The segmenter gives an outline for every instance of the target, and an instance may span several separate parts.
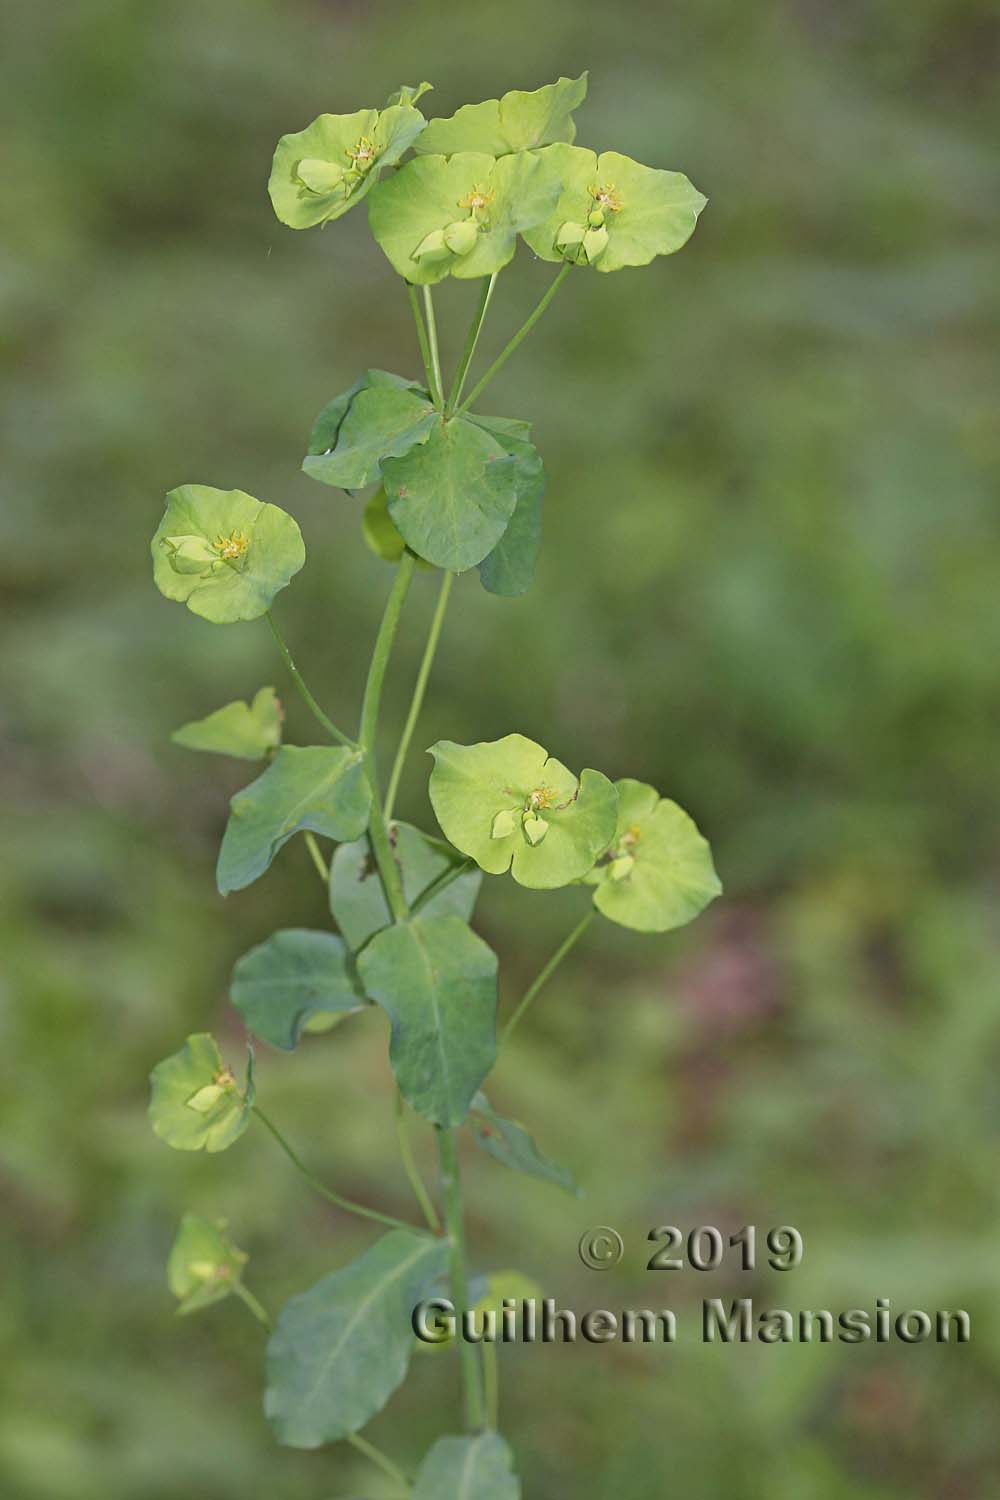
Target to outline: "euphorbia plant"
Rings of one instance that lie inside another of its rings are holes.
[[[519,1282],[513,1272],[472,1280],[467,1264],[456,1137],[460,1129],[503,1164],[573,1191],[570,1175],[544,1157],[525,1128],[495,1113],[482,1089],[497,1059],[497,956],[470,925],[484,873],[538,890],[577,885],[586,910],[504,1024],[502,1042],[597,914],[640,932],[665,932],[691,920],[720,890],[708,846],[687,814],[649,785],[569,767],[545,746],[514,731],[489,744],[436,743],[428,793],[440,833],[394,818],[400,774],[412,742],[454,578],[473,569],[491,594],[516,597],[530,586],[540,546],[544,471],[527,420],[480,413],[478,400],[568,277],[641,265],[681,248],[705,201],[684,176],[572,145],[586,77],[461,108],[452,118],[427,120],[416,107],[429,85],[399,89],[383,108],[323,117],[278,142],[269,189],[278,219],[296,230],[330,223],[366,199],[372,232],[409,294],[423,366],[422,379],[370,369],[315,418],[303,467],[315,480],[355,497],[364,541],[395,570],[373,651],[356,734],[341,729],[304,684],[270,608],[306,560],[298,525],[285,511],[243,493],[185,484],[171,493],[151,550],[159,590],[214,624],[267,619],[291,679],[324,733],[319,745],[283,745],[281,709],[271,686],[176,731],[180,745],[267,763],[233,801],[216,868],[220,893],[237,892],[263,876],[283,845],[300,834],[326,887],[337,931],[279,930],[237,962],[230,995],[252,1038],[284,1050],[371,1005],[387,1014],[402,1156],[426,1229],[345,1198],[310,1173],[256,1101],[252,1049],[242,1082],[209,1035],[197,1034],[152,1071],[152,1127],[175,1149],[223,1151],[258,1118],[319,1193],[384,1229],[361,1257],[290,1300],[277,1316],[268,1344],[265,1406],[279,1442],[307,1449],[346,1438],[418,1500],[513,1500],[521,1493],[509,1449],[496,1432],[494,1350],[460,1343],[464,1435],[437,1437],[413,1479],[359,1434],[404,1380],[413,1350],[412,1307],[446,1277],[457,1310],[489,1306]],[[418,566],[439,572],[438,602],[387,786],[374,756],[383,684],[403,606]],[[243,1284],[245,1257],[216,1225],[186,1215],[170,1261],[169,1281],[186,1313],[236,1293],[265,1324],[269,1315]],[[519,238],[559,269],[530,316],[467,395],[466,382],[500,272],[513,259]],[[432,288],[451,277],[483,283],[458,366],[449,382],[441,368]],[[405,1130],[412,1111],[437,1135],[441,1193],[433,1195],[419,1176]]]

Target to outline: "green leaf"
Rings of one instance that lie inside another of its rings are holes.
[[[280,749],[272,764],[255,781],[231,798],[230,813],[218,859],[217,884],[221,895],[246,887],[266,871],[280,849],[295,833],[307,830],[337,840],[354,840],[366,830],[372,799],[361,753],[348,748],[286,747]]]
[[[617,814],[617,795],[611,783],[600,772],[585,770],[579,780],[541,746],[517,733],[498,740],[465,746],[442,740],[429,750],[436,762],[430,780],[430,799],[445,836],[489,874],[501,874],[510,869],[516,882],[529,887],[548,890],[584,877],[613,838]],[[501,813],[512,813],[511,819],[498,819]]]
[[[506,597],[517,597],[527,591],[533,579],[542,541],[542,505],[545,488],[545,472],[540,455],[527,439],[508,430],[529,425],[490,418],[469,418],[492,433],[515,462],[514,477],[517,499],[512,516],[500,540],[479,566],[480,580],[489,592]]]
[[[619,810],[615,837],[587,882],[596,885],[594,904],[609,919],[640,932],[664,932],[691,922],[723,889],[714,868],[710,847],[690,817],[676,803],[662,798],[652,786],[628,778],[616,783],[619,796]]]
[[[511,1169],[555,1185],[573,1196],[580,1196],[580,1191],[571,1173],[543,1155],[526,1129],[517,1122],[506,1119],[493,1111],[484,1095],[480,1091],[473,1100],[471,1107],[472,1116],[471,1123],[476,1142],[495,1159]]]
[[[445,1437],[436,1442],[420,1465],[411,1500],[520,1500],[521,1485],[512,1470],[513,1458],[508,1446],[497,1433],[486,1431],[470,1437]]]
[[[433,90],[433,85],[426,81],[414,86],[402,85],[389,96],[386,102],[386,107],[397,105],[415,105],[420,98],[426,93]]]
[[[396,388],[380,384],[361,389],[353,398],[338,428],[336,445],[332,451],[306,457],[302,466],[305,473],[321,482],[350,491],[357,490],[377,480],[383,459],[405,454],[414,446],[425,442],[438,419],[435,408],[417,388]]]
[[[502,537],[517,503],[519,481],[518,460],[507,453],[497,439],[464,418],[454,418],[446,424],[437,421],[426,441],[400,458],[387,460],[382,467],[390,517],[412,551],[438,567],[460,572],[481,562]]]
[[[268,1347],[265,1411],[281,1444],[309,1450],[358,1432],[385,1404],[404,1378],[412,1351],[411,1312],[446,1268],[448,1251],[445,1240],[398,1229],[387,1234],[352,1264],[323,1278],[308,1291],[291,1299],[283,1308]]]
[[[349,967],[344,941],[331,933],[301,929],[283,929],[238,959],[231,980],[230,997],[252,1033],[279,1048],[293,1051],[305,1026],[313,1017],[358,1010],[363,1002]]]
[[[286,512],[238,490],[225,491],[202,485],[184,485],[168,493],[166,513],[151,542],[155,584],[167,598],[185,603],[192,612],[216,624],[256,619],[266,612],[275,596],[306,561],[299,525]]]
[[[169,1145],[180,1150],[222,1151],[234,1143],[246,1130],[254,1097],[252,1054],[248,1057],[247,1077],[243,1092],[239,1090],[231,1069],[224,1064],[216,1042],[210,1034],[196,1034],[188,1037],[181,1050],[156,1064],[150,1076],[151,1092],[149,1115],[154,1132]]]
[[[247,1254],[235,1246],[225,1233],[226,1221],[222,1219],[213,1222],[191,1213],[185,1213],[168,1259],[167,1280],[170,1291],[179,1301],[178,1314],[186,1315],[225,1299],[241,1281],[243,1269],[248,1260]]]
[[[190,722],[177,729],[171,736],[172,742],[189,749],[217,753],[248,760],[260,760],[281,745],[283,710],[272,686],[260,688],[250,704],[240,700],[229,703],[200,720]]]
[[[331,863],[330,888],[331,911],[344,938],[352,951],[357,953],[374,933],[390,925],[392,920],[380,879],[366,840],[338,846]],[[413,907],[428,888],[455,865],[459,857],[408,824],[397,821],[391,825],[390,834],[395,859],[401,873],[404,893],[409,906]],[[422,908],[421,916],[455,915],[468,923],[474,908],[482,878],[479,870],[471,870],[454,879]]]
[[[563,186],[554,210],[546,220],[524,232],[525,241],[538,256],[549,261],[571,260],[581,264],[593,264],[601,272],[648,264],[655,256],[677,252],[689,238],[707,201],[682,173],[652,169],[616,152],[595,153],[571,146],[554,145],[536,154],[548,173]],[[606,234],[597,232],[596,219]]]
[[[462,280],[494,274],[509,262],[516,251],[517,234],[546,219],[553,211],[561,187],[545,163],[529,153],[495,159],[481,152],[463,152],[452,157],[427,156],[414,159],[393,176],[381,182],[369,201],[369,219],[373,235],[396,270],[411,284],[434,284],[451,274]]]
[[[411,391],[427,394],[418,382],[381,370],[373,369],[367,371],[348,389],[330,400],[317,416],[309,435],[307,453],[312,456],[325,455],[336,446],[341,426],[354,399],[362,390],[378,388]]]
[[[410,100],[379,110],[363,110],[347,115],[323,114],[302,131],[282,136],[275,151],[268,189],[278,219],[292,228],[302,229],[336,219],[367,195],[378,179],[382,169],[398,161],[423,130],[426,122]]]
[[[438,153],[448,156],[456,152],[486,152],[497,157],[557,142],[575,140],[576,128],[572,115],[587,96],[587,72],[573,80],[564,77],[533,92],[511,91],[498,100],[494,99],[460,108],[453,116],[430,120],[414,149],[421,154]]]
[[[418,916],[377,933],[359,955],[358,965],[366,993],[387,1012],[391,1025],[390,1061],[401,1092],[413,1109],[441,1127],[463,1122],[470,1102],[496,1060],[497,955],[457,916]]]

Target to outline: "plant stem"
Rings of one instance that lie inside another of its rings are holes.
[[[463,353],[455,375],[445,408],[445,416],[453,412],[461,396],[468,370],[474,355],[499,273],[495,271],[484,285],[476,312],[471,323]]]
[[[592,907],[574,928],[544,966],[523,997],[501,1032],[499,1046],[505,1044],[518,1023],[538,994],[562,961],[584,934],[596,914]]]
[[[270,1331],[272,1327],[272,1322],[266,1310],[256,1297],[241,1283],[237,1281],[233,1285],[232,1289],[235,1295],[240,1298],[254,1316],[264,1327]]]
[[[395,1115],[397,1139],[404,1169],[418,1203],[430,1229],[434,1234],[439,1234],[441,1230],[440,1219],[421,1176],[413,1155],[407,1125],[404,1100],[401,1093],[397,1088],[395,1100]]]
[[[444,398],[444,385],[442,375],[435,314],[431,287],[426,284],[423,288],[423,300],[432,371],[436,393],[435,404],[442,410]]]
[[[340,730],[336,726],[323,711],[306,685],[293,660],[288,646],[278,628],[271,612],[267,610],[266,617],[286,666],[301,697],[317,720],[335,740],[347,747],[355,748],[354,742]]]
[[[325,1185],[311,1173],[275,1125],[255,1104],[252,1111],[274,1138],[281,1149],[312,1188],[326,1200],[345,1210],[392,1227],[413,1232],[416,1227],[394,1217],[369,1208],[345,1197]]]
[[[511,339],[468,396],[455,410],[454,415],[460,415],[470,407],[518,347],[545,311],[557,291],[572,268],[568,261],[562,268],[526,321]]]
[[[415,900],[411,908],[414,915],[426,906],[454,881],[475,868],[475,863],[470,859],[463,859],[454,864],[434,880]]]
[[[406,921],[408,910],[399,870],[393,854],[387,823],[382,807],[378,784],[375,740],[384,679],[403,604],[412,581],[416,559],[407,551],[400,561],[375,642],[364,693],[359,742],[363,754],[372,798],[369,838],[389,908],[396,922]]]
[[[446,1227],[450,1242],[449,1265],[450,1296],[459,1317],[470,1307],[465,1260],[465,1241],[463,1203],[454,1130],[438,1126],[437,1132]],[[466,1429],[471,1432],[479,1431],[485,1422],[482,1368],[477,1347],[464,1339],[459,1339],[465,1421]]]
[[[324,885],[328,885],[330,876],[330,870],[321,852],[315,836],[311,831],[305,831],[304,838],[306,847]]]
[[[455,575],[446,571],[443,575],[437,602],[414,688],[413,696],[394,760],[385,800],[384,814],[387,824],[391,818],[400,779],[412,737],[420,714],[429,677],[440,636],[451,589]]]
[[[488,1426],[496,1432],[499,1425],[499,1360],[496,1344],[484,1340],[481,1346],[482,1354],[484,1385],[484,1400]]]
[[[407,283],[407,292],[416,327],[419,346],[428,386],[431,396],[439,410],[443,410],[443,395],[440,389],[436,389],[434,372],[426,330],[415,286]]]
[[[347,1440],[355,1449],[400,1485],[406,1494],[411,1493],[411,1487],[406,1475],[392,1460],[368,1440],[356,1433],[348,1435]]]

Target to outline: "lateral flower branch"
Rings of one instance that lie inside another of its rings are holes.
[[[490,743],[435,743],[428,792],[439,833],[395,817],[396,800],[456,576],[475,572],[489,594],[515,598],[530,588],[540,550],[545,471],[527,420],[480,412],[478,400],[571,276],[645,265],[684,246],[706,201],[684,175],[575,146],[575,112],[586,97],[586,75],[461,108],[452,117],[427,120],[417,106],[431,85],[399,88],[382,107],[322,117],[278,142],[268,189],[278,218],[294,230],[326,225],[366,201],[371,232],[410,297],[423,369],[421,378],[370,369],[324,406],[309,431],[302,468],[317,481],[353,498],[364,543],[395,570],[370,662],[356,737],[343,731],[307,685],[272,614],[273,602],[306,562],[301,532],[292,516],[243,492],[186,483],[171,492],[151,549],[158,589],[213,625],[267,619],[290,677],[324,735],[317,745],[285,744],[282,709],[271,686],[178,729],[177,744],[261,763],[260,773],[233,797],[216,867],[219,892],[238,892],[263,877],[286,843],[300,836],[328,891],[334,930],[280,929],[237,961],[229,994],[252,1039],[290,1053],[303,1043],[326,1046],[336,1070],[336,1025],[377,1006],[388,1016],[400,1158],[427,1230],[343,1197],[316,1177],[256,1102],[252,1049],[242,1085],[210,1036],[198,1033],[152,1071],[151,1121],[158,1135],[175,1149],[218,1152],[234,1144],[257,1118],[309,1185],[337,1207],[385,1226],[364,1254],[290,1299],[269,1331],[265,1409],[279,1443],[310,1449],[345,1439],[417,1500],[519,1500],[512,1451],[497,1433],[497,1350],[461,1346],[463,1433],[436,1437],[412,1482],[360,1433],[405,1379],[413,1347],[410,1312],[444,1276],[459,1311],[496,1294],[506,1275],[468,1266],[456,1132],[461,1131],[501,1164],[574,1193],[573,1178],[543,1155],[524,1127],[495,1113],[482,1090],[497,1060],[498,957],[471,926],[484,874],[540,891],[575,885],[585,901],[571,931],[506,1020],[504,1038],[597,917],[643,932],[664,933],[692,920],[721,890],[708,845],[687,813],[649,784],[570,766],[518,731]],[[247,1258],[219,1225],[187,1214],[170,1257],[168,1280],[185,1314],[235,1295],[270,1329],[270,1317],[243,1282]],[[386,787],[375,755],[383,684],[406,599],[419,569],[440,573],[438,604]],[[523,239],[535,257],[559,265],[532,313],[465,395],[499,279]],[[433,290],[449,279],[481,281],[482,292],[454,372],[442,371]],[[437,1202],[420,1178],[408,1136],[413,1115],[435,1132],[441,1167]]]

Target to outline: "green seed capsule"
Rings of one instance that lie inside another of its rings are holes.
[[[473,250],[477,242],[479,230],[476,222],[472,219],[465,219],[448,225],[443,232],[444,242],[450,251],[456,255],[461,256],[468,254]]]
[[[546,820],[536,816],[529,814],[524,817],[522,825],[525,836],[532,846],[536,846],[542,842],[548,831],[549,825]]]
[[[321,159],[307,159],[299,161],[296,171],[296,175],[301,184],[312,193],[323,194],[333,192],[342,184],[348,170],[332,162]]]

